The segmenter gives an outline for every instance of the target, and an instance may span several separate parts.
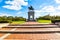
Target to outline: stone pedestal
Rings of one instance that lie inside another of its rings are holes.
[[[28,21],[34,21],[34,11],[29,11],[28,14]]]

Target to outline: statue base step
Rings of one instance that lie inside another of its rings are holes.
[[[36,22],[36,20],[27,20],[27,22]]]

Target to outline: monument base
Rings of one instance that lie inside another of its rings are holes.
[[[36,22],[36,20],[27,20],[27,22]]]

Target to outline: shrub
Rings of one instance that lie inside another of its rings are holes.
[[[1,20],[0,23],[11,23],[13,21],[7,20]]]

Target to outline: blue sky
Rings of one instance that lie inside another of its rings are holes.
[[[35,10],[34,9],[35,13],[35,18],[41,16],[48,15],[48,14],[52,16],[57,16],[55,15],[60,16],[60,0],[0,0],[0,16],[20,16],[21,18],[21,16],[25,18],[29,17],[28,16],[28,12],[27,14],[28,10],[28,8],[31,4]]]

